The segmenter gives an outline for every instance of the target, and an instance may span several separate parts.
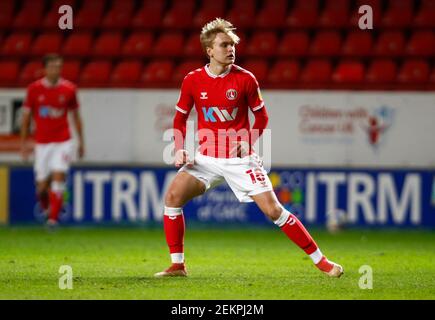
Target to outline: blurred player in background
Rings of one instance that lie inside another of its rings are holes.
[[[329,276],[340,277],[344,271],[341,266],[328,260],[322,253],[314,240],[298,219],[281,205],[277,199],[261,160],[253,151],[251,147],[267,126],[268,118],[257,80],[252,73],[234,64],[235,60],[235,45],[241,40],[235,33],[232,24],[227,21],[218,18],[203,27],[200,37],[202,46],[210,60],[209,64],[191,72],[184,78],[174,120],[175,150],[175,165],[181,168],[169,188],[165,196],[164,229],[173,265],[164,271],[155,274],[156,277],[187,276],[184,257],[184,242],[185,224],[183,214],[183,206],[193,198],[202,194],[225,180],[240,202],[255,202],[266,216],[279,226],[286,235],[310,257],[317,268]],[[198,136],[201,143],[193,162],[184,146],[186,131],[186,121],[194,104],[198,115]],[[249,110],[255,115],[255,121],[251,130],[249,122]]]
[[[78,155],[81,159],[84,155],[84,141],[81,115],[80,117],[76,85],[62,78],[61,74],[63,62],[62,57],[56,54],[48,54],[43,59],[45,77],[32,83],[28,86],[26,99],[23,105],[23,118],[21,130],[21,151],[23,160],[27,160],[31,151],[26,140],[29,133],[30,120],[32,114],[35,125],[35,157],[34,168],[36,183],[36,195],[41,208],[47,214],[47,227],[53,227],[58,224],[59,214],[63,206],[63,196],[66,186],[66,178],[74,153],[68,121],[68,112],[72,113],[73,122],[77,132],[78,140]]]

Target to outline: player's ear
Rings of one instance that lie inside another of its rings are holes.
[[[209,58],[210,58],[214,55],[212,55],[212,50],[214,50],[210,47],[206,47],[206,51]]]

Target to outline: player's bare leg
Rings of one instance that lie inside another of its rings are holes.
[[[204,183],[189,174],[185,172],[179,172],[171,184],[165,196],[164,228],[166,239],[170,252],[172,265],[164,271],[155,274],[156,277],[183,276],[187,276],[187,273],[184,262],[184,241],[185,225],[182,207],[191,199],[204,193],[206,189]]]
[[[50,187],[49,196],[50,208],[47,223],[48,227],[53,227],[58,224],[59,214],[62,208],[63,204],[63,196],[65,189],[65,184],[66,176],[65,172],[56,171],[52,173],[52,177]]]
[[[340,265],[328,260],[321,252],[316,243],[309,233],[299,220],[282,206],[279,202],[274,192],[268,191],[251,197],[252,198],[264,214],[270,218],[275,224],[279,226],[284,233],[311,258],[316,267],[329,276],[334,277],[340,277],[343,273],[343,269]]]
[[[37,200],[41,209],[46,216],[48,217],[49,202],[49,194],[50,178],[46,178],[48,179],[37,181],[36,184],[36,194]]]

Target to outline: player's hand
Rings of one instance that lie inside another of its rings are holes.
[[[25,141],[21,143],[21,151],[20,149],[21,156],[23,160],[24,161],[28,161],[31,153],[31,148],[28,143],[28,142]]]
[[[230,151],[230,157],[237,157],[242,158],[249,155],[250,153],[250,149],[253,150],[248,142],[244,141],[235,141],[234,140],[232,149]]]
[[[181,149],[177,151],[175,155],[175,166],[178,168],[186,164],[188,167],[192,167],[194,163],[190,160],[188,151],[183,149]]]

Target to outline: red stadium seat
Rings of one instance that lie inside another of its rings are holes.
[[[36,6],[34,7],[27,5],[22,8],[18,13],[15,18],[12,25],[14,29],[29,29],[38,28],[41,24],[43,13],[43,7]],[[30,3],[30,1],[24,3]]]
[[[165,33],[160,36],[156,41],[153,52],[153,55],[159,57],[172,57],[181,55],[183,47],[184,42],[184,38],[182,33],[176,32],[168,32],[170,33]]]
[[[278,84],[278,85],[294,83],[298,81],[300,71],[300,67],[297,60],[277,60],[273,66],[268,74],[267,81],[271,84]]]
[[[310,41],[308,33],[303,31],[297,31],[285,33],[278,46],[277,55],[282,57],[297,56],[305,56],[308,51]]]
[[[99,57],[113,57],[118,56],[121,50],[122,40],[121,33],[117,32],[107,32],[100,35],[100,37],[96,39],[95,44],[93,50],[93,55]]]
[[[389,6],[387,10],[383,16],[381,26],[388,28],[400,28],[409,26],[412,22],[413,18],[413,0],[389,0]]]
[[[227,15],[227,20],[234,24],[239,29],[247,28],[252,26],[252,23],[255,19],[255,0],[240,0],[233,2],[233,6],[232,6]]]
[[[366,31],[350,31],[347,36],[344,42],[342,49],[342,54],[346,56],[368,56],[372,53],[373,39],[371,33]]]
[[[381,25],[382,15],[382,0],[357,0],[355,8],[351,11],[349,22],[349,27],[354,28],[359,28],[359,21],[362,15],[362,14],[359,13],[359,9],[361,6],[368,5],[372,8],[373,18],[373,27],[376,28],[380,26]]]
[[[353,84],[362,83],[364,79],[364,66],[361,62],[351,61],[343,61],[338,64],[332,75],[332,79],[335,83],[346,84]]]
[[[104,0],[93,0],[91,1],[84,1],[82,6],[78,13],[74,17],[74,28],[83,29],[97,28],[100,25],[104,10],[105,4]]]
[[[65,60],[63,64],[62,73],[62,77],[66,79],[75,83],[78,81],[80,73],[80,61],[78,60]]]
[[[109,29],[114,29],[125,28],[129,26],[131,22],[132,17],[134,8],[134,2],[131,0],[114,0],[110,9],[103,18],[102,23],[102,27]]]
[[[435,28],[435,1],[431,0],[423,0],[419,10],[415,16],[414,18],[413,25],[416,27]]]
[[[17,76],[18,78],[19,68],[19,62],[14,60],[8,60],[6,61],[0,61],[0,86],[5,87],[12,86],[16,84]]]
[[[123,61],[118,64],[114,69],[111,77],[110,82],[112,86],[121,87],[130,87],[136,85],[140,77],[142,69],[142,63],[136,59],[131,61]]]
[[[101,60],[91,61],[84,67],[79,80],[79,85],[83,87],[102,87],[107,85],[109,79],[111,68],[111,64],[109,61]]]
[[[193,25],[200,28],[206,23],[213,20],[217,17],[223,17],[225,12],[225,0],[201,0],[201,6],[195,15],[193,19]]]
[[[1,52],[1,54],[11,57],[28,55],[29,54],[32,38],[31,33],[12,33],[4,40]]]
[[[72,33],[66,40],[63,46],[62,51],[63,56],[72,56],[83,57],[89,55],[91,51],[92,40],[93,38],[91,33]]]
[[[427,82],[429,78],[430,69],[428,63],[424,60],[409,60],[404,62],[398,74],[398,78],[397,79],[399,83],[410,85],[423,84]]]
[[[129,11],[133,11],[135,7],[135,1],[133,0],[112,0],[112,2],[110,10],[116,9],[114,10],[119,10],[124,11],[122,10]]]
[[[404,53],[405,41],[403,33],[399,31],[387,31],[382,33],[381,33],[375,45],[374,51],[376,55],[383,56],[399,56]]]
[[[347,0],[328,0],[325,4],[325,8],[320,15],[319,20],[319,25],[323,27],[332,28],[343,27],[347,25],[348,23],[349,10],[349,6],[350,2]]]
[[[268,71],[268,64],[266,60],[262,59],[247,59],[243,64],[243,68],[253,73],[260,85],[261,87],[261,83],[266,80]]]
[[[61,33],[43,33],[38,36],[34,41],[31,51],[32,55],[43,55],[49,53],[58,53],[60,50],[62,41],[62,37]]]
[[[44,71],[43,66],[41,61],[37,60],[38,61],[31,61],[26,64],[25,65],[21,71],[19,77],[18,84],[21,86],[27,86],[34,81],[38,80],[44,76]]]
[[[246,50],[246,54],[250,56],[263,57],[269,57],[274,55],[277,51],[278,39],[276,33],[277,32],[269,31],[260,32],[254,33],[251,38],[247,46]]]
[[[181,86],[181,84],[184,78],[188,73],[193,71],[204,66],[205,64],[203,60],[189,60],[184,62],[183,62],[176,67],[174,73],[173,78],[173,82],[178,85]]]
[[[389,59],[384,59],[380,60],[373,60],[369,67],[366,75],[366,79],[367,83],[372,84],[390,84],[396,81],[397,66],[393,61]]]
[[[131,33],[124,43],[121,51],[123,56],[128,57],[144,57],[150,55],[153,41],[153,34],[150,32],[135,32]]]
[[[205,53],[204,53],[200,42],[199,35],[195,32],[190,35],[186,41],[183,52],[184,56],[194,58],[205,57]]]
[[[155,28],[160,27],[162,18],[164,6],[164,0],[144,0],[143,4],[141,8],[134,16],[131,22],[132,27],[137,29],[138,28]]]
[[[278,28],[282,27],[285,23],[286,14],[287,10],[287,0],[276,0],[274,1],[267,1],[263,2],[264,6],[260,10],[256,17],[255,22],[255,26],[262,28]]]
[[[428,30],[426,31],[418,31],[414,32],[409,41],[406,49],[406,53],[411,56],[430,57],[435,54],[435,32]]]
[[[158,60],[151,62],[146,66],[141,79],[143,84],[147,86],[158,86],[163,84],[166,85],[171,81],[173,73],[174,67],[174,63],[170,60]]]
[[[324,85],[330,82],[331,78],[332,68],[330,61],[325,59],[317,59],[313,60],[310,60],[303,69],[300,80],[306,85]]]
[[[15,4],[13,0],[3,0],[5,1],[0,1],[0,29],[9,27],[12,23],[13,19]]]
[[[195,4],[194,0],[173,0],[172,5],[167,13],[163,17],[162,25],[167,28],[177,29],[190,27],[192,22]]]
[[[309,28],[317,26],[318,16],[318,9],[319,7],[318,0],[297,0],[294,7],[290,12],[290,13],[286,19],[286,25],[290,27],[299,28]]]
[[[315,36],[311,44],[309,51],[311,55],[316,56],[331,56],[338,55],[340,51],[341,47],[341,38],[339,33],[335,31],[319,31]]]

